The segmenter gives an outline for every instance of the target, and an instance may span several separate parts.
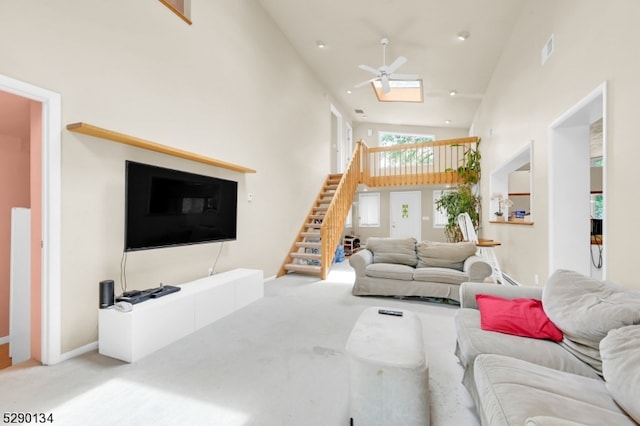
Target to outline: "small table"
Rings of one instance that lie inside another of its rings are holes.
[[[428,366],[425,354],[421,323],[419,317],[411,311],[379,307],[371,307],[362,312],[351,333],[346,345],[349,367],[349,411],[352,425],[356,426],[391,425],[429,426],[430,421],[428,374]],[[403,316],[386,315],[378,312],[382,310],[398,312]]]

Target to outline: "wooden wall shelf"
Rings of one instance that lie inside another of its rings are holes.
[[[241,173],[255,173],[256,170],[197,154],[160,144],[95,126],[81,122],[66,125],[67,130],[78,133],[129,145],[177,157]]]
[[[496,221],[494,220],[489,222],[489,223],[494,224],[500,224],[519,225],[525,225],[530,226],[534,224],[533,222],[517,221]]]
[[[173,2],[166,0],[161,0],[159,1],[163,4],[168,8],[181,19],[186,23],[189,25],[192,25],[192,22],[190,18],[185,15],[184,10],[184,4],[181,11],[181,9],[176,7],[175,2]]]

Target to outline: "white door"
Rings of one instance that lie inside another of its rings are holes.
[[[402,192],[390,192],[390,237],[414,237],[417,241],[421,241],[421,191],[406,191]]]

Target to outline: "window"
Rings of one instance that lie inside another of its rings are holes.
[[[438,209],[436,206],[436,202],[441,196],[450,191],[444,190],[433,190],[433,228],[445,228],[448,222],[448,215],[446,210]]]
[[[433,147],[428,146],[410,150],[387,152],[382,153],[379,157],[379,163],[381,168],[414,164],[433,164],[434,160],[434,152]],[[379,146],[383,147],[416,144],[426,142],[431,142],[435,140],[435,135],[404,134],[402,133],[380,132],[379,137]]]
[[[590,198],[591,210],[590,214],[592,219],[603,219],[603,205],[604,201],[603,194],[591,194]]]
[[[386,93],[383,92],[382,84],[380,80],[375,80],[372,84],[375,93],[379,102],[408,102],[419,103],[423,102],[422,80],[389,80],[390,91]]]
[[[380,193],[367,193],[359,193],[359,226],[364,227],[380,227]]]

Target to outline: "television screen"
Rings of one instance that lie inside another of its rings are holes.
[[[130,251],[180,245],[236,240],[237,210],[237,182],[134,162],[126,161],[125,251]]]

